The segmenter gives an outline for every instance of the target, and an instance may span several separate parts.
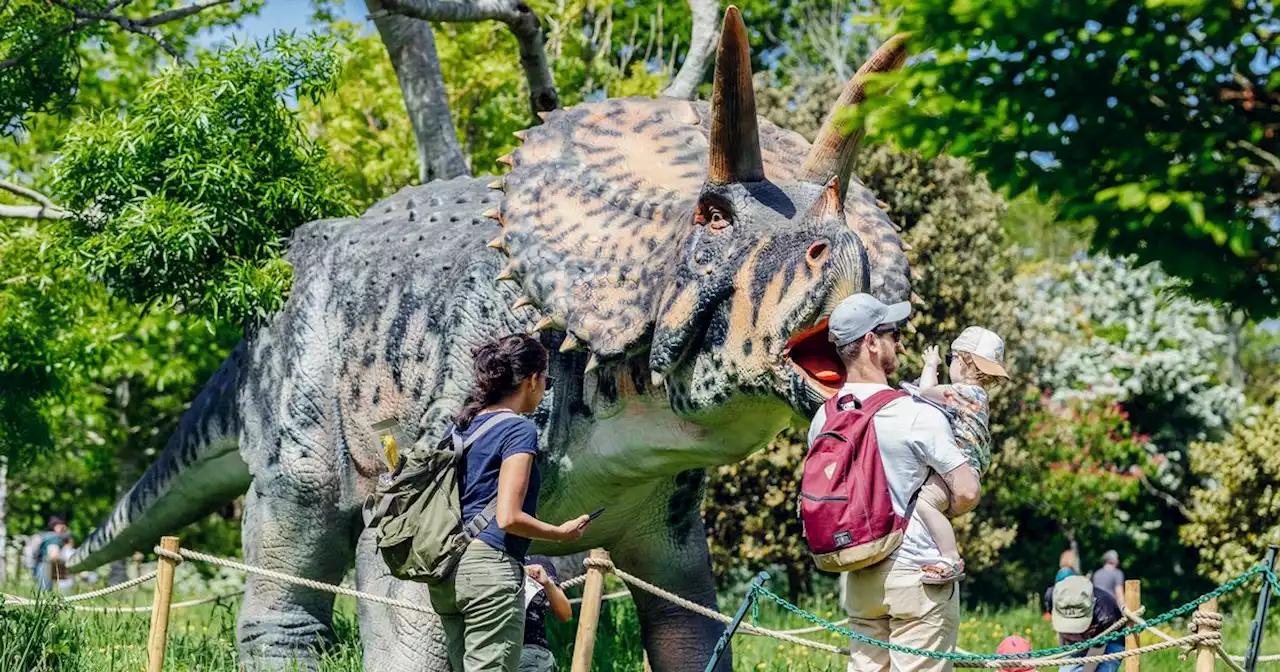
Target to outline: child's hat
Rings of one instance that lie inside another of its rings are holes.
[[[980,327],[970,326],[963,330],[959,336],[951,343],[951,351],[967,352],[972,355],[975,366],[984,374],[1007,378],[1009,377],[1003,365],[1004,359],[1004,342],[998,335],[991,331]]]

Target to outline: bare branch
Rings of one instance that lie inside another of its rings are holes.
[[[206,0],[202,2],[197,2],[184,6],[162,12],[146,18],[135,20],[134,24],[143,27],[153,27],[174,21],[183,19],[213,7],[232,3],[236,0]]]
[[[72,13],[77,20],[85,25],[95,22],[115,23],[126,31],[141,35],[154,41],[173,58],[178,61],[182,61],[182,54],[157,31],[151,26],[123,16],[106,13],[93,12],[77,5],[59,0],[52,0],[52,3]],[[167,13],[177,12],[177,9]]]
[[[389,14],[436,22],[472,22],[494,20],[506,24],[519,43],[520,58],[530,90],[530,105],[534,112],[554,110],[559,107],[559,99],[546,56],[539,18],[523,0],[478,0],[474,2],[460,2],[445,0],[380,0],[384,11],[372,13],[369,18],[377,20]]]
[[[717,22],[720,13],[717,0],[688,0],[693,20],[689,49],[681,68],[662,95],[669,97],[690,100],[695,97],[698,86],[702,80],[718,39]]]
[[[0,218],[41,219],[64,219],[70,216],[69,212],[57,206],[46,196],[32,189],[4,180],[0,180],[0,190],[6,191],[27,200],[35,201],[38,205],[26,206],[0,204]]]

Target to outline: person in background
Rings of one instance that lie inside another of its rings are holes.
[[[35,554],[34,573],[39,591],[53,591],[56,570],[61,564],[61,549],[69,538],[67,522],[59,517],[51,517],[46,531],[41,534],[39,543]]]
[[[1000,642],[996,649],[996,653],[1001,654],[1030,653],[1033,649],[1030,641],[1018,635],[1010,635]],[[1006,667],[1002,669],[1006,672],[1035,672],[1035,668],[1029,667]]]
[[[1125,577],[1123,571],[1119,569],[1119,557],[1116,550],[1108,550],[1103,556],[1103,566],[1094,571],[1092,578],[1093,585],[1114,595],[1121,604],[1124,600],[1124,589]]]
[[[1064,579],[1048,589],[1044,598],[1051,611],[1054,630],[1058,633],[1060,645],[1080,643],[1098,636],[1118,622],[1123,617],[1119,604],[1113,595],[1105,590],[1095,587],[1087,577],[1075,575]],[[1059,672],[1117,672],[1122,661],[1116,660],[1102,663],[1083,665],[1065,665],[1059,668]],[[1071,657],[1116,653],[1124,650],[1124,638],[1116,638],[1101,646],[1075,652]]]
[[[525,574],[543,588],[527,605],[523,649],[518,672],[553,672],[558,668],[546,638],[545,619],[548,608],[560,622],[567,623],[572,617],[572,610],[568,599],[558,584],[558,577],[554,566],[549,559],[543,556],[530,556],[524,568]]]

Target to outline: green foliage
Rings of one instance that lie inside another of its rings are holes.
[[[1180,530],[1182,542],[1200,549],[1199,572],[1215,580],[1228,578],[1257,563],[1265,552],[1268,544],[1280,543],[1280,501],[1276,491],[1280,476],[1280,401],[1273,401],[1269,406],[1258,409],[1246,420],[1235,425],[1229,435],[1219,442],[1194,444],[1190,451],[1192,470],[1201,477],[1203,484],[1192,489],[1187,523]]]
[[[281,37],[260,46],[243,46],[200,58],[196,67],[168,69],[148,85],[124,113],[103,112],[73,126],[53,181],[64,204],[78,213],[65,232],[91,275],[101,279],[114,293],[138,304],[180,304],[187,311],[212,320],[261,321],[283,303],[291,274],[280,259],[282,238],[303,222],[351,212],[345,189],[327,162],[324,148],[310,140],[286,103],[287,96],[316,99],[332,90],[338,62],[323,40]]]
[[[155,40],[122,29],[114,22],[75,15],[72,6],[94,15],[142,19],[190,4],[179,0],[135,0],[125,3],[91,0],[52,3],[45,0],[11,0],[0,4],[0,137],[18,134],[43,113],[66,114],[76,104],[97,98],[99,87],[114,88],[113,75],[131,80],[138,72],[121,72],[122,68],[99,69],[105,60],[138,63],[154,62],[162,51],[160,39],[179,53],[186,52],[194,35],[206,27],[230,25],[261,7],[263,0],[248,0],[211,6],[196,14],[145,29]]]
[[[1280,314],[1280,243],[1273,228],[1280,166],[1275,130],[1280,121],[1280,71],[1271,66],[1278,49],[1270,30],[1276,19],[1274,3],[1192,0],[1177,2],[1008,0],[957,4],[950,0],[890,0],[884,8],[897,16],[895,28],[912,32],[914,53],[931,52],[898,78],[898,86],[890,95],[873,97],[872,130],[929,156],[944,152],[969,157],[997,188],[1019,193],[1032,189],[1060,198],[1060,217],[1092,226],[1094,248],[1161,263],[1167,272],[1187,280],[1192,295],[1231,302],[1255,316]]]

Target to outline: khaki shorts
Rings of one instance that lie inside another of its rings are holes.
[[[935,586],[922,584],[920,567],[890,559],[873,566],[845,575],[845,608],[850,617],[850,629],[866,636],[900,645],[927,650],[954,652],[958,636],[959,620],[959,594],[955,584]],[[953,665],[947,661],[894,652],[855,641],[851,643],[850,672],[888,671],[903,672],[950,671]]]

